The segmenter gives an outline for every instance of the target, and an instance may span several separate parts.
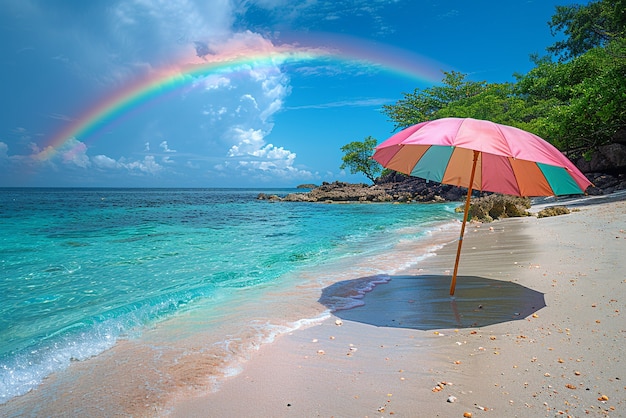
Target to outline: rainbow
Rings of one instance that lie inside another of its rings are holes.
[[[355,63],[377,67],[382,70],[430,83],[439,83],[442,76],[442,65],[407,53],[402,54],[385,47],[374,47],[352,42],[349,47],[344,46],[339,49],[327,50],[318,48],[296,47],[276,47],[260,52],[239,51],[238,53],[205,60],[196,59],[194,62],[163,69],[123,88],[87,109],[77,118],[65,126],[48,141],[34,157],[39,160],[49,160],[62,148],[70,155],[78,150],[69,148],[70,141],[75,142],[74,147],[84,147],[81,141],[94,137],[102,128],[121,121],[148,104],[175,91],[193,84],[201,78],[211,75],[235,72],[264,65],[280,65],[288,63],[303,63],[323,59],[328,59],[343,63]]]

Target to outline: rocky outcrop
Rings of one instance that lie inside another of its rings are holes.
[[[609,194],[619,190],[626,190],[626,174],[622,174],[614,175],[602,173],[585,173],[586,177],[594,184],[586,190],[586,193],[590,195],[600,195]]]
[[[626,145],[618,143],[613,143],[599,147],[597,151],[592,154],[590,159],[580,158],[576,163],[577,167],[585,174],[592,173],[602,173],[606,174],[617,175],[626,173]]]
[[[626,145],[621,142],[616,142],[599,147],[591,156],[591,158],[580,158],[576,161],[576,165],[593,184],[585,192],[590,195],[600,195],[613,193],[614,191],[626,189]],[[617,133],[615,139],[621,141],[626,141],[626,130],[622,130],[618,136]]]
[[[377,186],[370,186],[363,184],[352,184],[337,181],[333,183],[324,183],[320,186],[313,189],[307,193],[293,193],[281,198],[275,195],[269,196],[260,193],[258,198],[264,200],[278,200],[294,202],[383,202],[392,201],[393,199],[384,188]]]
[[[376,185],[370,186],[363,184],[353,184],[341,182],[326,183],[306,193],[294,193],[281,197],[273,195],[260,194],[257,199],[275,201],[304,202],[434,202],[462,200],[466,194],[466,190],[458,187],[431,182],[418,178],[395,173],[377,180]]]
[[[406,202],[415,201],[422,202],[453,201],[462,200],[466,197],[467,190],[460,187],[431,182],[421,178],[408,176],[397,172],[393,172],[377,179],[376,185],[385,189],[394,201]]]

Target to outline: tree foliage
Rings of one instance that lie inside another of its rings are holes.
[[[348,168],[352,174],[361,173],[365,175],[370,181],[374,182],[375,178],[381,173],[381,166],[374,160],[371,157],[377,144],[377,140],[369,135],[362,141],[354,141],[341,147],[341,149],[344,153],[342,160],[343,162],[340,168],[344,169]]]
[[[442,85],[427,88],[422,91],[415,89],[413,93],[403,93],[404,98],[400,100],[394,105],[383,105],[383,111],[395,124],[395,128],[403,128],[424,121],[440,118],[439,112],[448,105],[469,98],[478,94],[485,88],[486,82],[476,82],[467,80],[466,75],[453,71],[451,72],[444,72],[444,77],[442,81]]]
[[[537,116],[531,123],[531,130],[550,141],[560,149],[568,151],[577,150],[582,153],[592,150],[601,145],[611,142],[619,130],[626,128],[626,60],[618,60],[605,48],[598,47],[565,63],[544,63],[530,71],[527,75],[519,79],[516,87],[518,94],[526,100],[528,107],[533,106],[538,109]]]
[[[546,49],[563,61],[579,56],[596,47],[605,47],[611,42],[617,42],[625,37],[626,19],[626,0],[601,0],[584,5],[556,6],[556,12],[549,23],[553,36],[561,32],[566,36],[562,39]]]
[[[507,124],[525,128],[525,122],[532,118],[524,100],[514,94],[514,85],[510,83],[497,83],[489,84],[484,81],[479,82],[467,80],[467,75],[456,72],[446,72],[442,81],[442,85],[421,90],[417,89],[412,93],[405,93],[404,98],[392,105],[383,105],[383,111],[395,124],[396,129],[403,128],[420,122],[447,117],[469,117],[477,119],[488,119],[498,123]]]

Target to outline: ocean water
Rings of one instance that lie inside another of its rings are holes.
[[[237,373],[250,352],[282,333],[312,324],[328,316],[330,309],[318,302],[322,288],[341,280],[363,278],[353,295],[335,295],[336,310],[360,305],[360,294],[385,281],[387,276],[415,266],[458,233],[458,215],[454,213],[455,204],[322,204],[257,201],[258,193],[285,195],[296,190],[214,189],[0,189],[0,415],[46,413],[41,403],[67,410],[68,405],[59,403],[59,392],[71,389],[77,393],[71,413],[84,415],[129,413],[135,403],[132,399],[151,399],[145,405],[162,405],[175,391],[217,390],[221,378]],[[79,400],[78,392],[96,383],[109,388],[87,402]],[[127,403],[119,401],[120,396],[132,398]]]

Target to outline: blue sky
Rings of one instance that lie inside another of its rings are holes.
[[[406,92],[435,85],[445,69],[467,73],[472,80],[493,82],[514,81],[513,73],[527,73],[533,66],[528,56],[533,53],[545,54],[545,48],[555,42],[547,24],[558,5],[573,4],[566,0],[490,1],[392,0],[3,0],[0,10],[0,85],[4,102],[0,117],[0,186],[117,187],[294,187],[299,184],[340,181],[361,182],[367,179],[340,170],[342,145],[372,136],[380,142],[393,134],[394,126],[381,111],[383,104],[393,104]],[[268,57],[283,51],[317,51],[321,57],[311,60],[286,59],[281,54],[270,60],[251,60],[226,70],[187,77],[183,88],[167,90],[106,120],[93,132],[80,132],[58,141],[59,134],[83,119],[88,111],[146,80],[197,65],[260,53]]]

